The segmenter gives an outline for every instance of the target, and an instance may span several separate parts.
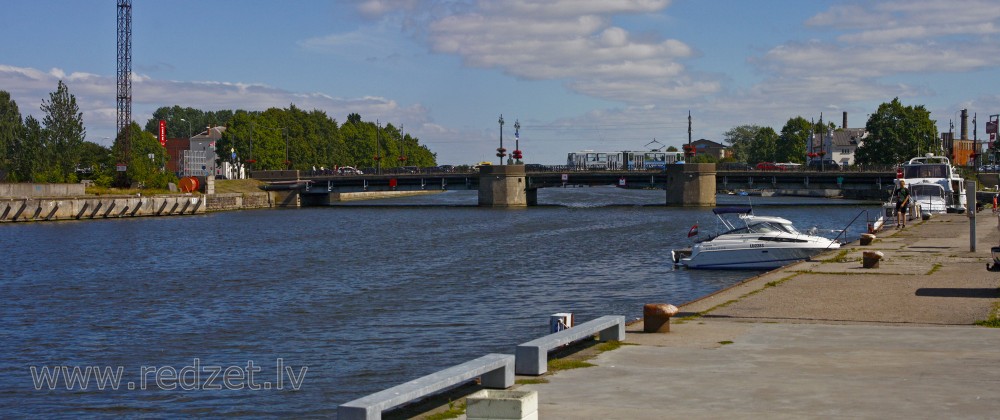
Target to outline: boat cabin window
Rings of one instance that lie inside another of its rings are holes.
[[[944,164],[926,164],[922,165],[904,166],[904,178],[948,178],[948,167]]]

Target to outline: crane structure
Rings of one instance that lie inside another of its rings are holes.
[[[128,165],[131,145],[131,118],[132,96],[131,78],[132,68],[131,38],[132,32],[132,0],[117,0],[117,137],[121,142],[121,155],[118,169],[122,172],[122,183],[127,184],[127,179],[121,165]]]

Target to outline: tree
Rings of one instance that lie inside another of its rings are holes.
[[[937,136],[936,121],[929,119],[930,113],[922,106],[903,106],[897,97],[890,102],[881,104],[876,112],[871,114],[866,124],[868,136],[858,148],[856,154],[857,164],[895,164],[928,152],[937,152],[935,144]]]
[[[703,153],[701,154],[696,154],[694,158],[689,161],[691,163],[718,163],[719,159],[714,156],[710,154]]]
[[[752,146],[753,140],[761,127],[754,125],[741,125],[733,128],[724,133],[724,141],[728,143],[735,159],[739,161],[750,162],[748,152]]]
[[[79,162],[79,147],[87,134],[83,124],[82,114],[77,106],[75,96],[69,93],[67,86],[60,79],[56,92],[51,93],[48,101],[43,100],[41,108],[45,115],[42,121],[45,129],[45,157],[51,166],[45,171],[50,182],[76,182],[75,170]]]
[[[88,141],[84,141],[79,148],[80,162],[78,174],[82,174],[81,179],[96,179],[102,175],[112,176],[115,169],[114,160],[110,148]]]
[[[130,130],[132,134],[130,145],[129,161],[127,163],[127,177],[130,181],[139,183],[149,188],[166,188],[168,183],[176,181],[176,177],[172,174],[162,170],[167,158],[166,150],[160,144],[158,140],[153,134],[141,130],[137,123],[132,122]],[[121,156],[122,137],[116,139],[112,156]]]
[[[414,137],[406,134],[390,123],[379,124],[363,121],[358,113],[349,114],[346,123],[340,126],[321,110],[305,111],[290,103],[288,108],[271,108],[261,112],[233,111],[215,111],[216,115],[231,115],[227,121],[227,128],[217,145],[217,150],[222,151],[218,157],[219,162],[232,160],[230,149],[234,149],[239,163],[248,163],[253,170],[293,169],[309,170],[313,168],[341,166],[374,167],[380,162],[382,167],[389,168],[399,166],[436,166],[436,155]],[[161,108],[147,124],[147,130],[158,127],[157,113],[164,118],[168,116],[168,112],[193,114],[187,110],[175,107],[171,108]],[[400,160],[400,156],[406,156],[406,160]],[[205,113],[206,119],[212,113]],[[376,162],[376,154],[381,160]]]
[[[19,182],[34,182],[39,180],[40,174],[44,171],[43,158],[43,151],[45,132],[38,120],[29,115],[24,119],[24,127],[21,135],[17,138],[13,148],[15,152],[13,170],[14,177],[13,180]]]
[[[158,138],[159,132],[159,120],[166,121],[166,138],[187,138],[199,134],[209,126],[223,126],[229,124],[235,112],[230,110],[210,111],[203,111],[188,107],[182,107],[175,105],[171,107],[161,107],[153,112],[153,117],[146,121],[145,130]]]
[[[4,179],[6,174],[10,178],[10,173],[14,173],[15,153],[16,153],[15,146],[22,131],[22,123],[21,116],[16,102],[12,100],[9,93],[5,91],[0,91],[0,180]]]
[[[777,145],[778,135],[771,127],[763,127],[754,136],[752,145],[748,151],[749,162],[772,161],[777,162]]]
[[[679,150],[674,146],[670,146],[665,150],[668,152],[676,152]]]
[[[801,163],[805,162],[806,146],[812,135],[813,124],[799,116],[788,120],[782,129],[776,145],[776,161],[781,162],[790,162]]]

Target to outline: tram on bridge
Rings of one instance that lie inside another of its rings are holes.
[[[567,158],[567,167],[585,170],[649,170],[656,169],[661,170],[665,169],[666,165],[683,162],[683,152],[639,151],[623,151],[603,152],[588,150],[575,152],[569,152]]]

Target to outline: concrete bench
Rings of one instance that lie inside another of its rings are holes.
[[[367,396],[339,405],[336,417],[341,420],[363,419],[370,420],[381,419],[382,412],[435,393],[480,376],[482,386],[489,388],[506,389],[514,385],[514,355],[490,354],[482,357],[451,367]]]
[[[625,317],[608,315],[601,317],[555,333],[516,346],[515,359],[515,373],[522,375],[541,375],[547,371],[548,351],[563,345],[598,334],[600,341],[619,340],[625,340]]]

